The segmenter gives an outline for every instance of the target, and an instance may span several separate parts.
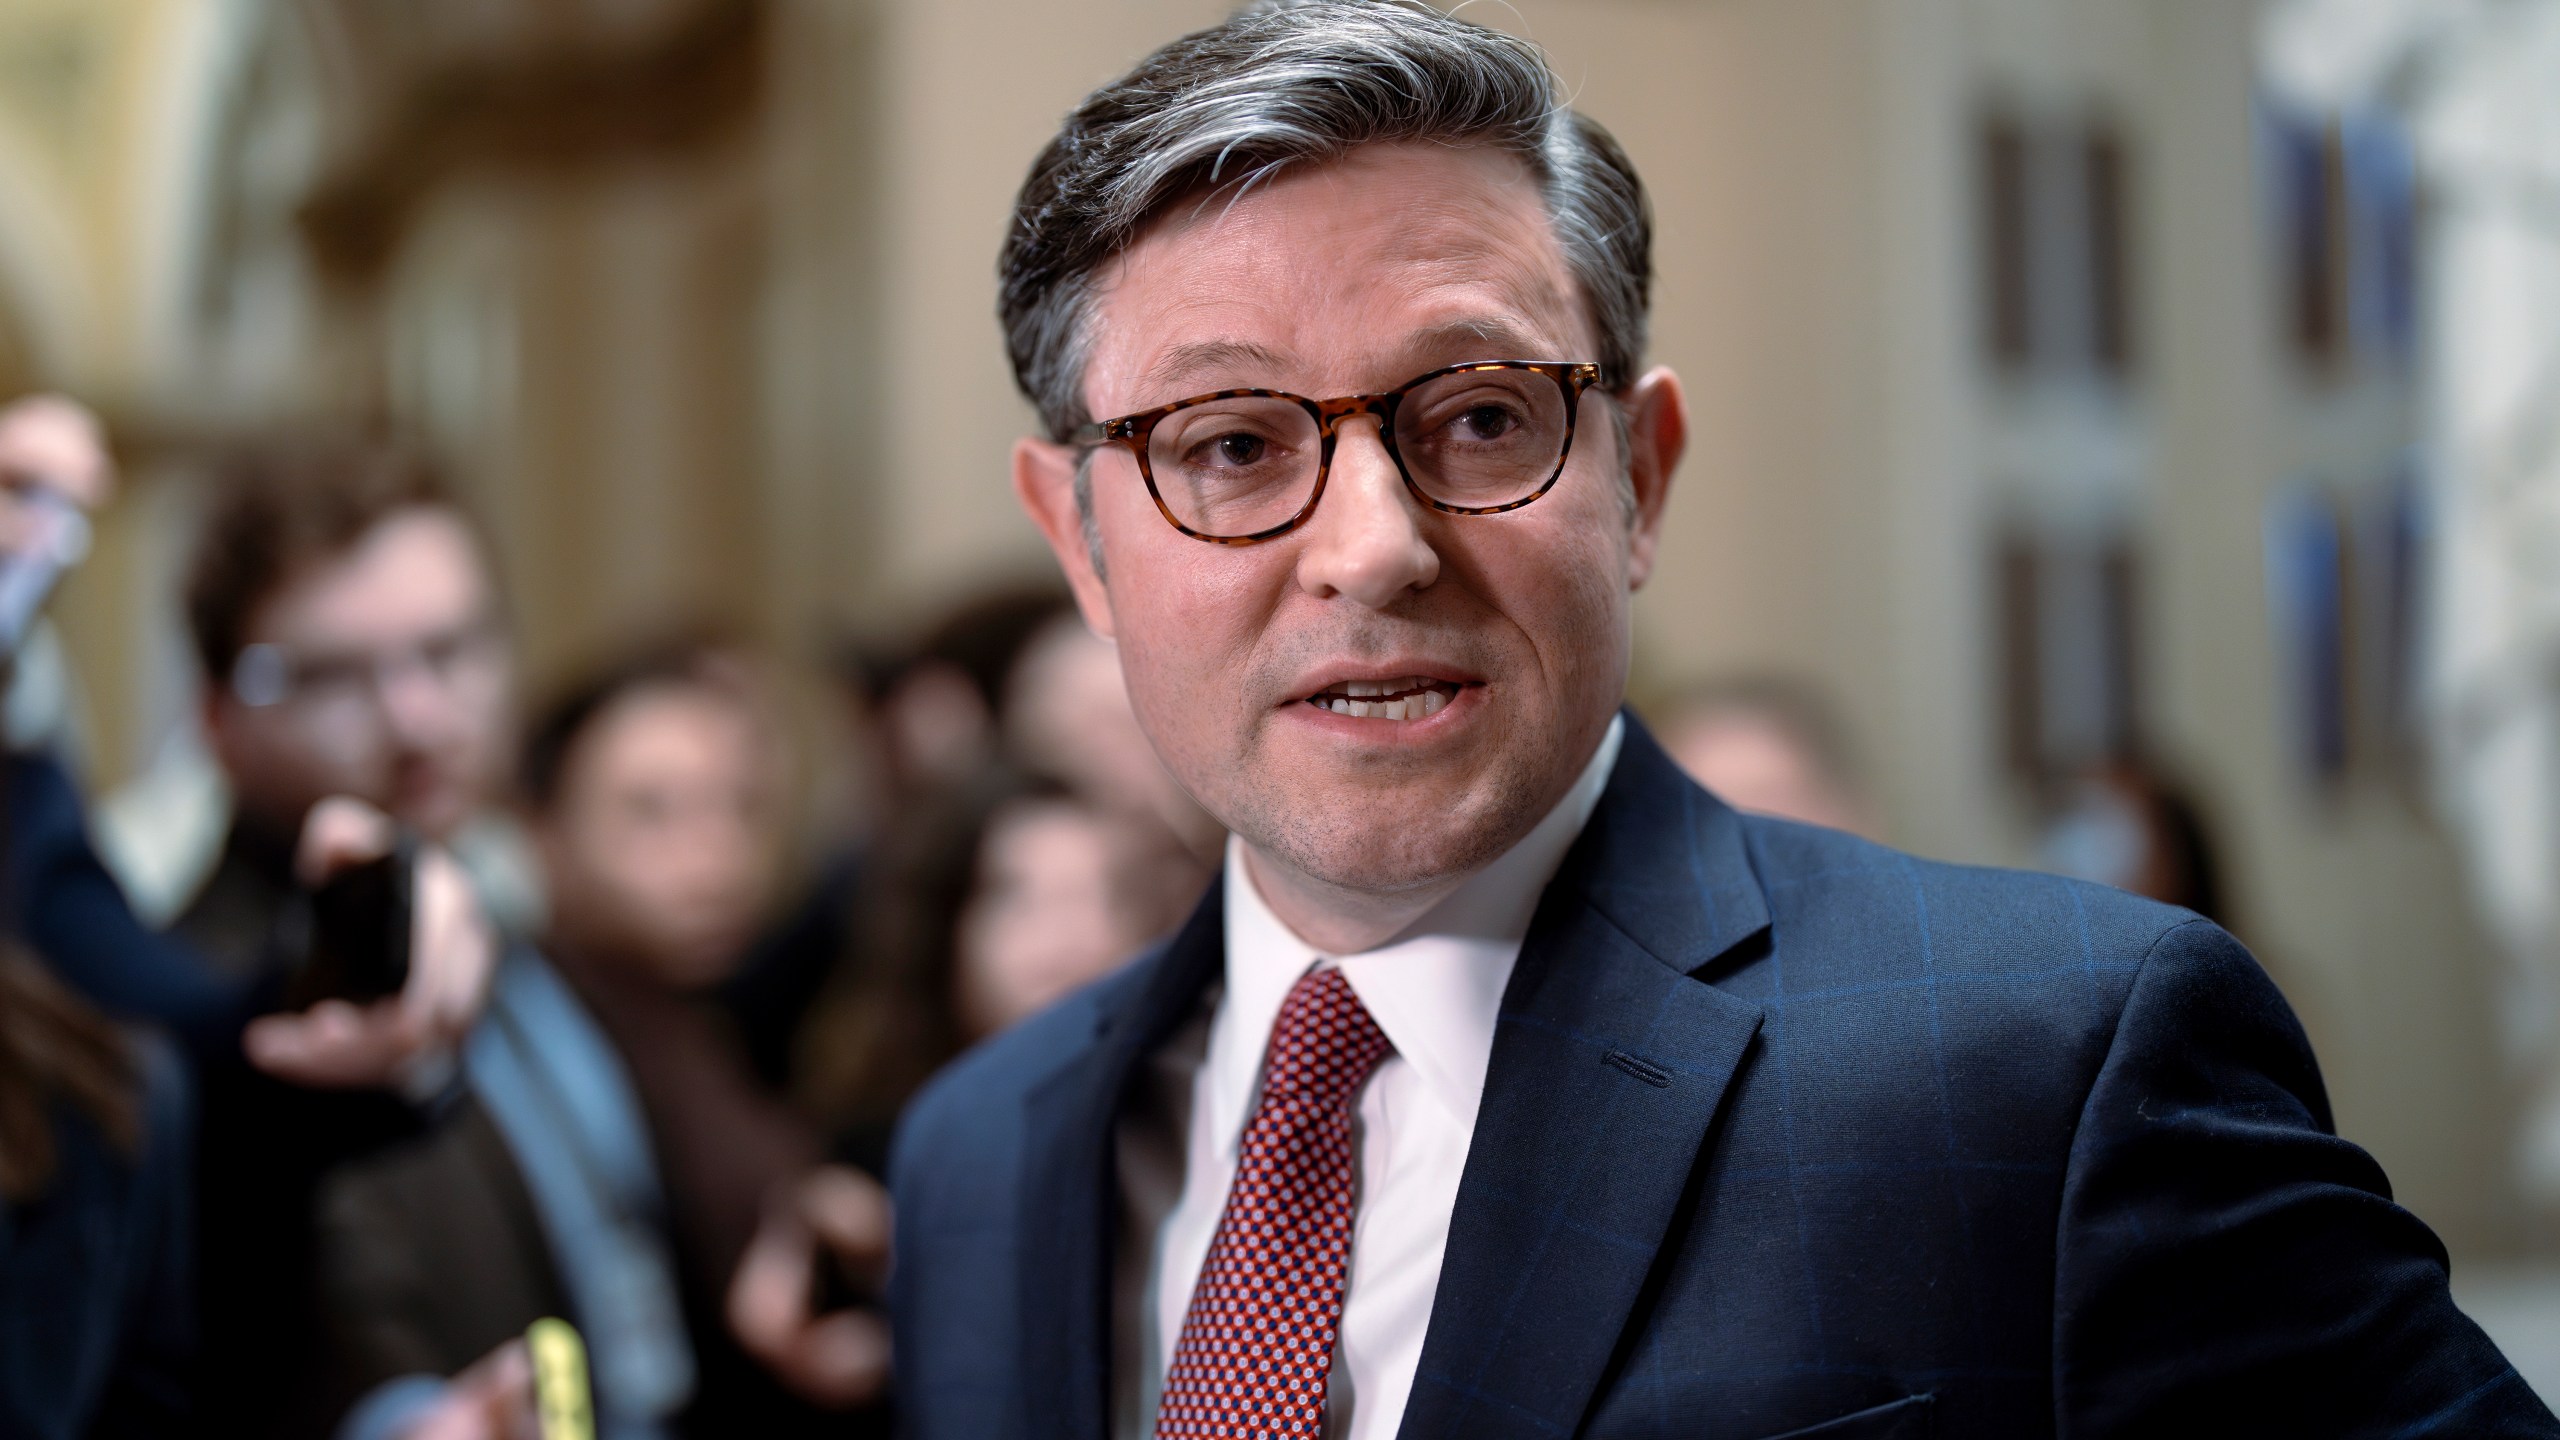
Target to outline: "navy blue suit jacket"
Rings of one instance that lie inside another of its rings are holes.
[[[1542,899],[1503,1005],[1418,1376],[1399,1434],[1409,1440],[1589,1437],[2356,1435],[2560,1436],[2560,1425],[2448,1296],[2445,1252],[2362,1151],[2336,1137],[2308,1043],[2264,973],[2229,935],[2188,913],[2058,878],[1934,865],[1828,831],[1740,815],[1693,786],[1634,724],[1603,801]],[[895,1152],[897,1363],[907,1423],[924,1440],[1104,1436],[1109,1418],[1115,1118],[1134,1071],[1198,1003],[1222,966],[1222,906],[1215,890],[1182,932],[1125,971],[974,1051],[937,1079],[910,1111]]]

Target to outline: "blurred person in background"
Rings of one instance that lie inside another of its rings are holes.
[[[2212,832],[2190,791],[2159,766],[2140,760],[2125,760],[2094,767],[2069,786],[2043,834],[2043,864],[2054,872],[2111,886],[2192,911],[2227,926],[2233,923]]]
[[[1004,1030],[1115,969],[1147,941],[1171,929],[1203,875],[1144,815],[1100,802],[1062,782],[1028,781],[989,816],[977,847],[974,876],[952,940],[952,981],[959,1028],[971,1041]]]
[[[11,748],[0,763],[9,843],[5,857],[11,925],[74,989],[111,1014],[166,1024],[208,1046],[229,1038],[247,1016],[240,988],[206,972],[197,956],[142,930],[127,907],[123,893],[90,847],[84,803],[62,756],[46,748]],[[14,682],[19,657],[15,643],[33,633],[44,590],[83,553],[86,515],[107,504],[115,489],[115,467],[96,416],[64,396],[38,394],[0,408],[0,578],[0,591],[20,592],[0,606],[6,666]]]
[[[922,633],[881,682],[877,713],[889,773],[884,790],[891,806],[933,796],[975,781],[1004,752],[1006,688],[1010,677],[1033,640],[1072,607],[1064,591],[1052,584],[998,587],[962,600]]]
[[[201,1340],[188,1385],[194,1423],[213,1433],[263,1433],[290,1411],[309,1346],[303,1251],[270,1243],[279,1227],[290,1237],[316,1171],[416,1118],[393,1088],[431,1088],[438,1063],[478,1010],[495,949],[474,896],[450,856],[430,846],[418,858],[408,981],[397,995],[361,1004],[323,996],[303,1010],[287,1010],[287,974],[216,966],[182,941],[143,928],[89,844],[82,800],[57,758],[42,752],[10,752],[4,766],[7,929],[87,1002],[118,1021],[160,1024],[185,1044],[200,1088],[203,1134],[196,1146],[195,1183],[216,1175],[214,1204],[198,1198],[195,1233],[180,1251],[204,1269],[194,1288],[202,1313],[154,1317]],[[100,506],[113,491],[113,465],[94,415],[62,397],[40,396],[0,410],[0,592],[10,596],[8,628],[18,636],[55,575],[80,557],[76,544],[37,564],[29,545],[63,514]],[[288,863],[309,884],[386,848],[389,825],[377,810],[341,794],[312,805]],[[71,1284],[102,1233],[126,1222],[63,1205],[37,1230],[22,1232],[18,1262]],[[151,1148],[175,1147],[162,1101],[146,1096]],[[44,1323],[70,1333],[66,1313],[53,1312]],[[66,1372],[49,1377],[75,1387],[91,1378]],[[161,1289],[156,1305],[183,1299],[181,1289]]]
[[[838,1125],[836,1158],[775,1207],[730,1292],[731,1321],[750,1350],[812,1400],[841,1407],[868,1402],[885,1381],[886,1339],[875,1316],[846,1306],[823,1311],[812,1302],[810,1275],[823,1262],[876,1289],[889,1233],[885,1196],[872,1178],[885,1170],[889,1138],[908,1097],[953,1056],[1116,969],[1177,919],[1206,868],[1170,838],[1161,820],[1047,778],[1000,770],[959,791],[894,841],[863,910],[865,953],[847,989],[830,1003],[808,1035],[813,1106]]]
[[[464,1050],[469,1098],[431,1136],[340,1172],[322,1196],[323,1270],[333,1332],[363,1398],[340,1432],[349,1438],[434,1435],[487,1418],[493,1392],[479,1377],[509,1374],[508,1341],[545,1314],[568,1316],[585,1333],[604,1436],[783,1434],[806,1415],[736,1352],[720,1319],[720,1301],[768,1196],[817,1158],[815,1136],[754,1076],[711,993],[736,967],[772,899],[778,858],[780,772],[770,709],[744,661],[719,645],[681,643],[649,648],[576,684],[537,721],[525,745],[522,789],[550,903],[540,947],[516,946],[503,963],[489,1013]]]
[[[67,991],[13,942],[0,942],[0,1436],[23,1440],[166,1436],[185,1432],[192,1339],[187,1092],[174,1050],[118,1029]]]
[[[908,1096],[953,1055],[1110,970],[1170,922],[1154,870],[1169,858],[1151,828],[1056,781],[1001,769],[956,792],[898,836],[863,907],[862,954],[848,982],[806,1037],[812,1107],[846,1135],[845,1155],[876,1173],[885,1165],[888,1136]]]
[[[1167,865],[1164,870],[1168,929],[1215,865],[1225,831],[1180,786],[1149,745],[1132,711],[1116,648],[1095,634],[1062,598],[1058,612],[1031,636],[1006,678],[1001,718],[1005,749],[1017,765],[1031,773],[1056,776],[1082,796],[1160,828],[1169,844],[1198,858],[1198,866]]]
[[[210,971],[198,955],[140,927],[122,891],[90,845],[85,804],[62,756],[47,748],[12,749],[6,754],[7,884],[16,926],[32,948],[78,992],[112,1015],[164,1024],[206,1052],[235,1042],[242,1025],[260,1007],[257,986]],[[85,552],[85,515],[107,504],[115,489],[115,467],[96,416],[64,396],[39,394],[0,409],[0,588],[1,628],[12,642],[33,635],[44,590]],[[6,652],[13,681],[19,657],[13,643]]]
[[[231,984],[279,988],[297,962],[313,871],[296,846],[326,796],[358,799],[432,844],[451,841],[484,802],[501,760],[510,669],[502,619],[478,536],[430,464],[412,449],[347,433],[280,439],[230,456],[216,476],[185,588],[186,616],[202,674],[204,728],[233,794],[234,818],[217,867],[172,929]],[[313,1296],[313,1194],[332,1166],[415,1133],[452,1088],[450,1044],[417,1062],[329,1093],[281,1083],[268,1063],[206,1067],[198,1187],[205,1424],[222,1433],[319,1434],[333,1407]]]
[[[1000,762],[1005,746],[1007,679],[1032,639],[1071,607],[1055,586],[1005,585],[962,598],[914,639],[893,644],[846,643],[830,659],[839,705],[841,812],[812,873],[776,924],[764,934],[720,993],[759,1076],[776,1088],[793,1085],[797,1036],[810,1011],[850,957],[857,957],[855,907],[870,890],[865,874],[887,833]]]
[[[192,1348],[189,1096],[176,1054],[164,1041],[119,1028],[67,990],[20,941],[29,910],[41,908],[29,883],[57,877],[8,864],[0,888],[0,1436],[33,1440],[160,1436],[185,1428]],[[113,477],[94,417],[61,397],[43,396],[0,410],[0,595],[10,596],[0,623],[0,669],[12,666],[43,595],[20,592],[35,554],[57,538],[51,528],[106,501]],[[5,777],[9,804],[0,808],[0,858],[59,856],[62,837],[36,832],[30,845],[14,844],[23,806],[54,812],[72,793],[49,756],[10,756]],[[92,894],[71,896],[75,911],[116,902],[101,873]],[[77,548],[48,557],[67,564]]]
[[[754,1072],[714,991],[732,976],[773,905],[781,861],[782,789],[788,776],[772,699],[741,652],[715,643],[688,642],[645,651],[559,701],[529,737],[522,781],[554,910],[543,948],[596,1014],[629,1067],[666,1173],[683,1295],[703,1378],[690,1432],[770,1431],[792,1419],[762,1376],[741,1364],[719,1312],[731,1276],[772,1193],[819,1158],[816,1131]]]
[[[1223,832],[1172,778],[1147,744],[1129,702],[1115,646],[1095,636],[1059,591],[1006,591],[964,603],[917,648],[916,655],[1005,658],[965,673],[993,673],[994,729],[1005,767],[981,773],[883,836],[878,866],[852,910],[861,917],[843,984],[803,1037],[804,1093],[838,1127],[837,1158],[774,1210],[731,1295],[732,1321],[751,1349],[807,1396],[837,1406],[862,1403],[876,1391],[885,1352],[875,1317],[847,1307],[820,1314],[805,1279],[821,1253],[847,1274],[876,1277],[887,1246],[887,1205],[875,1182],[904,1100],[949,1057],[1112,969],[1141,942],[1172,928],[1214,868]]]
[[[431,463],[412,447],[348,434],[327,434],[254,448],[233,457],[216,476],[185,586],[185,612],[201,674],[203,730],[231,791],[234,815],[218,862],[174,927],[224,967],[249,972],[264,963],[296,888],[289,858],[302,819],[322,796],[354,795],[430,840],[453,842],[489,807],[506,760],[513,662],[496,585],[480,533]]]
[[[1838,714],[1810,684],[1773,676],[1710,682],[1683,690],[1652,710],[1655,732],[1674,761],[1693,779],[1736,809],[1826,826],[1870,839],[1880,838],[1876,820]]]

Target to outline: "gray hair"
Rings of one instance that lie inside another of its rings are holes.
[[[1088,420],[1081,393],[1093,277],[1166,209],[1184,198],[1247,190],[1294,162],[1323,162],[1375,143],[1417,141],[1493,147],[1521,158],[1541,187],[1557,237],[1598,332],[1604,386],[1620,388],[1634,377],[1645,347],[1651,273],[1651,218],[1643,187],[1626,154],[1603,127],[1569,108],[1540,48],[1411,0],[1284,0],[1260,5],[1168,44],[1082,102],[1036,161],[1019,194],[1000,264],[1000,312],[1017,383],[1038,408],[1052,439],[1063,441]]]

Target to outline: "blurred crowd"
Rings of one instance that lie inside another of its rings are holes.
[[[88,841],[87,801],[58,755],[20,746],[0,764],[0,1437],[196,1434],[428,1439],[519,1434],[531,1415],[527,1325],[565,1315],[582,1331],[600,1435],[627,1437],[885,1431],[889,1340],[877,1306],[892,1219],[879,1177],[903,1102],[960,1050],[1111,970],[1181,922],[1219,865],[1224,835],[1159,766],[1132,712],[1113,651],[1055,589],[976,594],[912,637],[779,657],[712,630],[665,635],[599,661],[555,693],[523,695],[487,538],[422,453],[374,435],[333,431],[240,448],[214,468],[183,592],[207,743],[232,805],[218,858],[166,928],[143,923]],[[1813,693],[1770,679],[1671,694],[1651,716],[1680,762],[1738,805],[1873,834],[1879,819],[1842,730]],[[96,420],[71,401],[39,396],[0,410],[0,634],[14,654],[116,476]],[[2098,774],[2056,804],[2053,863],[2210,909],[2217,905],[2198,821],[2152,776]],[[826,715],[812,728],[786,697],[815,685]]]
[[[958,1050],[1118,965],[1180,920],[1214,869],[1223,837],[1157,766],[1122,691],[1115,656],[1056,591],[976,596],[906,643],[848,645],[818,666],[830,754],[799,755],[787,664],[715,631],[667,635],[604,658],[554,695],[522,695],[486,536],[419,452],[353,432],[300,435],[230,453],[215,469],[183,591],[206,736],[233,810],[217,861],[165,930],[143,925],[89,845],[84,799],[58,756],[27,748],[5,758],[6,959],[0,959],[0,1435],[504,1435],[527,1411],[529,1322],[565,1314],[582,1329],[601,1434],[788,1434],[882,1413],[888,1340],[874,1308],[889,1223],[878,1174],[903,1099]],[[50,396],[0,412],[0,592],[44,588],[77,553],[48,537],[112,499],[114,469],[94,418]],[[391,981],[328,949],[337,879],[397,859]],[[805,803],[818,773],[835,804]]]

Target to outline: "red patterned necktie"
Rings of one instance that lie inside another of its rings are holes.
[[[1155,1430],[1156,1439],[1287,1440],[1321,1435],[1350,1243],[1354,1206],[1353,1111],[1360,1088],[1392,1047],[1337,968],[1323,968],[1302,976],[1283,1002],[1269,1039],[1261,1099],[1242,1141],[1236,1175],[1185,1318],[1164,1383]]]

